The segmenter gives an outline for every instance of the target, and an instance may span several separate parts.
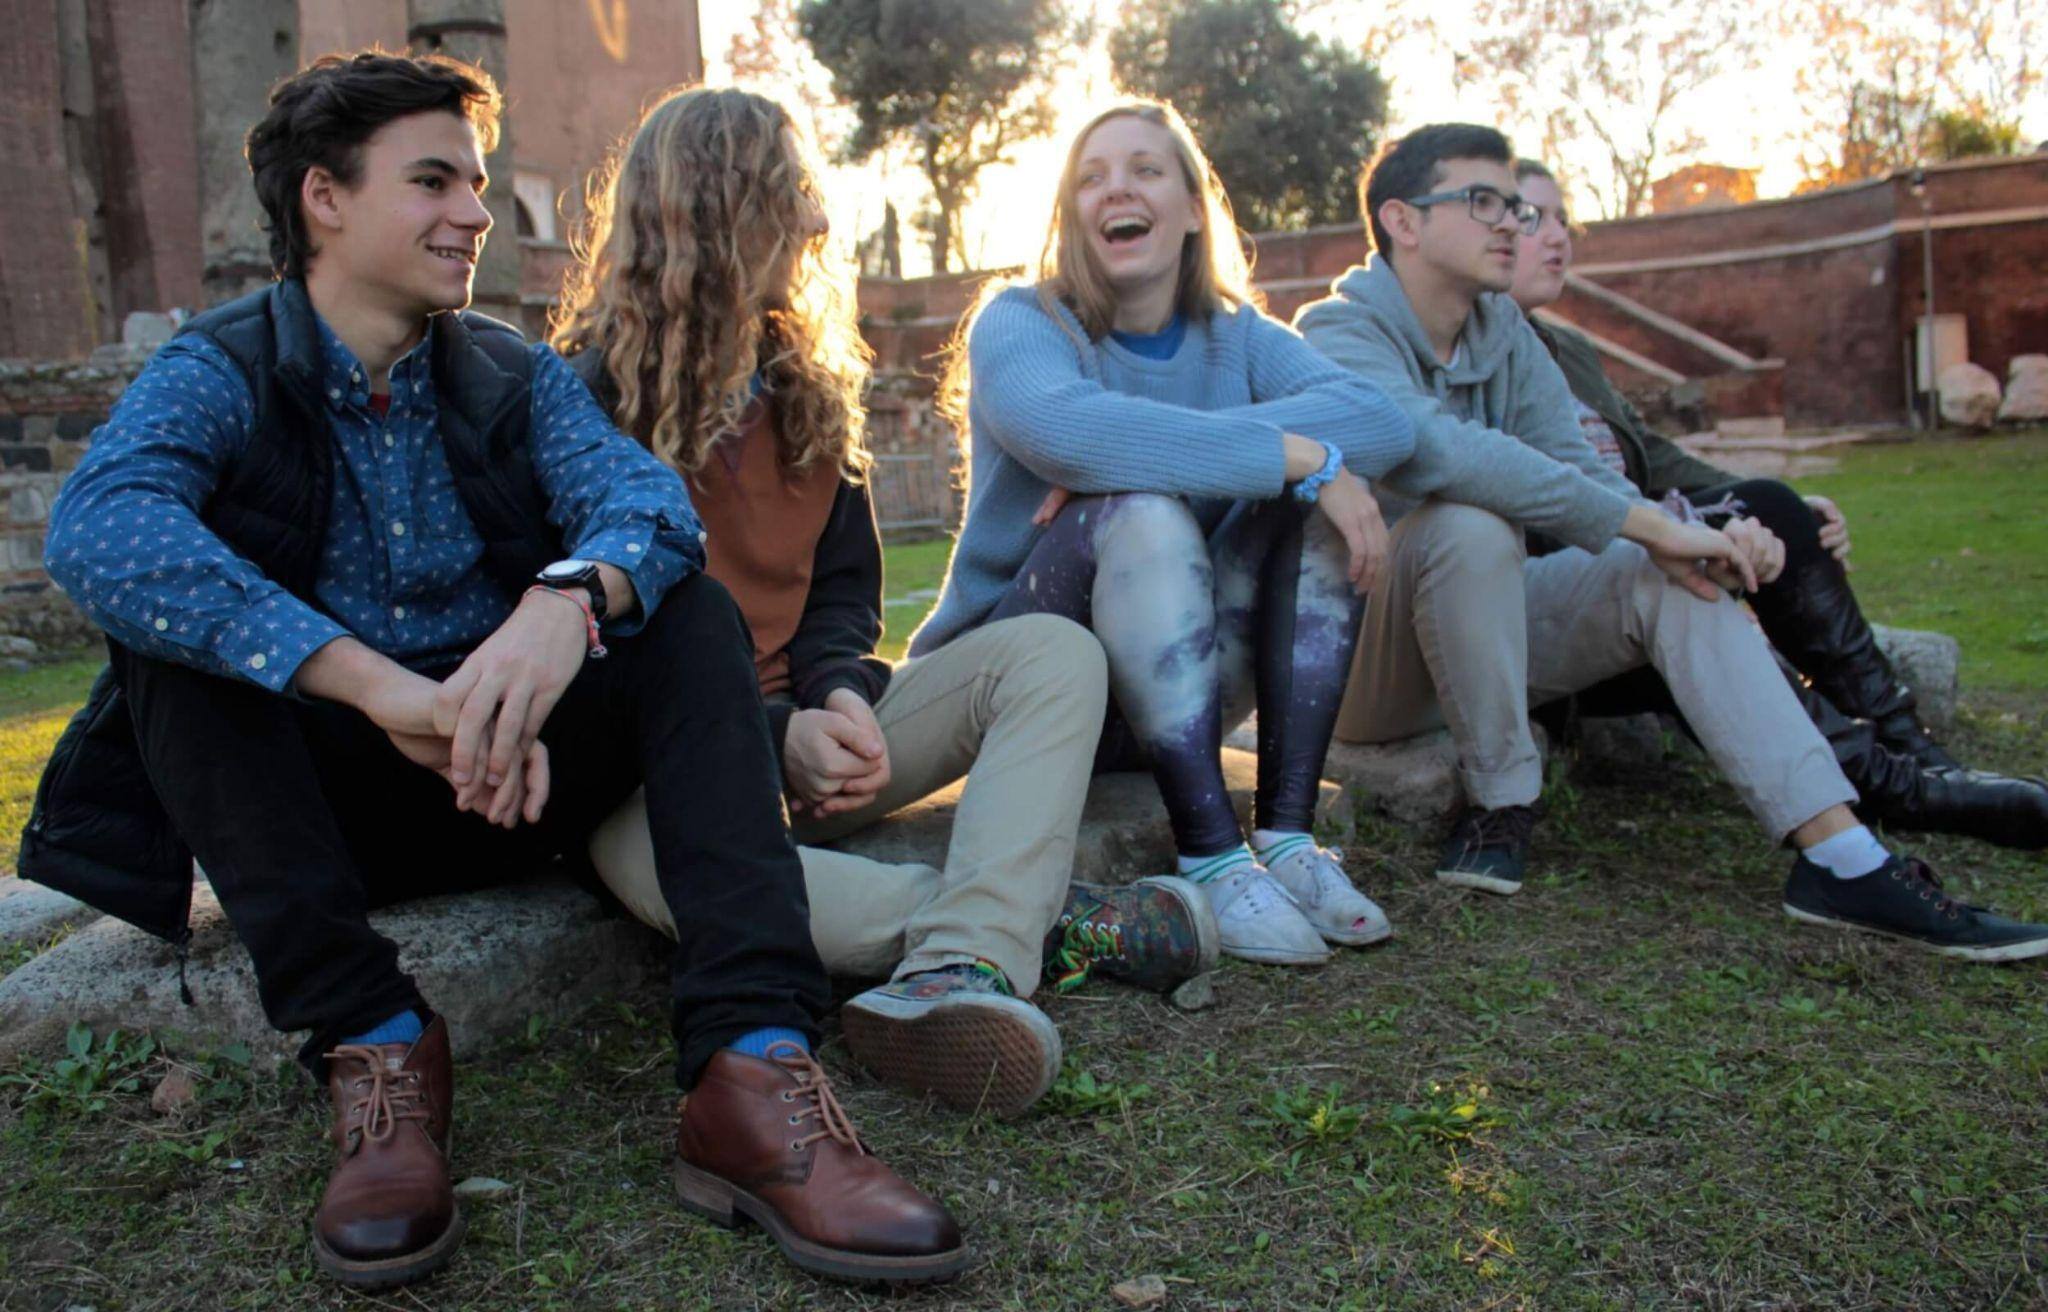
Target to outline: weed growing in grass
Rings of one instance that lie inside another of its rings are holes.
[[[19,1088],[22,1107],[75,1115],[103,1112],[114,1098],[138,1092],[142,1082],[142,1070],[156,1050],[156,1040],[148,1036],[129,1037],[117,1028],[98,1040],[89,1026],[74,1023],[66,1033],[66,1056],[48,1063],[26,1058],[18,1071],[0,1077],[0,1086]]]
[[[1122,1114],[1134,1103],[1151,1095],[1152,1089],[1147,1083],[1124,1087],[1107,1080],[1100,1080],[1069,1057],[1041,1105],[1057,1114],[1075,1117],[1089,1117],[1107,1114]]]

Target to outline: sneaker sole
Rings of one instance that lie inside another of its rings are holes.
[[[1894,940],[1933,954],[1968,961],[1990,963],[2024,960],[2048,955],[2048,938],[2006,944],[1982,946],[1944,945],[1895,931],[1805,910],[1786,902],[1781,904],[1786,915],[1795,922],[1840,930],[1863,933]]]
[[[1459,870],[1437,869],[1434,877],[1441,883],[1452,886],[1470,888],[1501,896],[1512,896],[1518,893],[1522,886],[1521,882],[1500,877]]]
[[[935,1005],[883,997],[848,1003],[841,1011],[842,1031],[857,1061],[883,1083],[929,1095],[951,1108],[1007,1118],[1021,1114],[1048,1092],[1062,1064],[1062,1043],[1057,1029],[1035,1006],[1015,998],[979,994],[975,1001]]]
[[[677,1158],[671,1169],[682,1207],[725,1228],[736,1228],[742,1216],[766,1232],[793,1265],[816,1274],[846,1280],[904,1283],[935,1283],[955,1279],[964,1268],[969,1254],[965,1245],[936,1254],[911,1256],[876,1255],[819,1245],[796,1234],[773,1207],[751,1193]]]
[[[1154,887],[1170,893],[1186,911],[1195,933],[1197,948],[1197,963],[1193,972],[1158,991],[1169,992],[1187,980],[1212,971],[1216,965],[1222,950],[1218,922],[1206,898],[1192,881],[1176,876],[1149,876],[1136,881],[1136,885]]]
[[[1386,941],[1393,937],[1394,928],[1388,923],[1369,931],[1358,933],[1328,929],[1317,926],[1317,930],[1327,942],[1346,947],[1363,947]]]
[[[1237,947],[1224,942],[1221,946],[1221,954],[1261,964],[1313,966],[1327,963],[1333,955],[1327,948],[1317,954],[1280,948]]]
[[[317,1265],[341,1284],[356,1290],[377,1290],[397,1287],[422,1279],[438,1271],[448,1263],[462,1242],[466,1232],[466,1221],[458,1205],[453,1213],[447,1230],[429,1246],[416,1252],[385,1259],[363,1260],[347,1258],[332,1250],[317,1232],[312,1238]]]

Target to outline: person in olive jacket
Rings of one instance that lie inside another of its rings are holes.
[[[1646,495],[1686,509],[1718,526],[1739,515],[1776,540],[1765,547],[1782,561],[1782,570],[1749,600],[1803,705],[1829,740],[1845,773],[1860,795],[1859,812],[1896,828],[1958,833],[2024,849],[2048,846],[2048,782],[1965,769],[1932,740],[1918,718],[1915,697],[1880,650],[1849,583],[1845,566],[1850,547],[1849,528],[1840,508],[1826,496],[1803,496],[1778,479],[1746,479],[1698,458],[1649,428],[1635,408],[1606,378],[1595,342],[1552,316],[1535,316],[1562,296],[1572,257],[1571,235],[1558,183],[1545,166],[1525,159],[1516,166],[1520,190],[1544,215],[1537,233],[1520,241],[1512,293],[1567,379],[1591,444]],[[1639,671],[1581,694],[1582,713],[1673,709],[1669,694],[1650,671]]]

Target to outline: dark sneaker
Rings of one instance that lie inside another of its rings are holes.
[[[956,1109],[1008,1118],[1022,1113],[1047,1092],[1061,1067],[1062,1043],[1053,1023],[1033,1005],[1015,996],[1001,970],[979,962],[919,973],[866,991],[849,1000],[842,1009],[842,1028],[848,1044],[858,1062],[883,1083],[933,1097]]]
[[[1859,878],[1842,880],[1802,856],[1795,862],[1785,890],[1783,908],[1794,921],[1879,934],[1908,942],[1940,955],[1985,962],[2011,961],[2048,954],[2048,926],[2018,922],[1948,897],[1931,869],[1921,860],[1894,855],[1881,869]]]
[[[1520,891],[1527,866],[1536,814],[1531,806],[1515,806],[1486,810],[1468,806],[1461,812],[1444,846],[1435,877],[1445,884],[1472,888],[1500,895],[1512,895]]]
[[[1208,900],[1192,882],[1176,876],[1154,876],[1123,886],[1069,885],[1064,909],[1045,939],[1045,976],[1058,993],[1072,991],[1093,975],[1157,992],[1165,993],[1216,966],[1220,933]]]

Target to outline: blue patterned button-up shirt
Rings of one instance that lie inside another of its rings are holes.
[[[344,633],[413,668],[462,658],[506,620],[512,602],[483,566],[483,543],[461,503],[437,428],[429,337],[393,365],[387,414],[371,409],[368,372],[322,320],[323,390],[333,432],[335,473],[326,539],[310,605],[264,575],[207,528],[200,517],[209,497],[252,437],[254,404],[238,364],[200,335],[183,335],[161,349],[120,399],[52,509],[45,559],[50,576],[99,624],[130,649],[284,692],[304,659]],[[558,354],[536,343],[533,352],[531,430],[534,470],[569,555],[614,564],[628,575],[641,605],[609,631],[629,634],[675,582],[703,566],[703,533],[680,477],[615,428]]]

